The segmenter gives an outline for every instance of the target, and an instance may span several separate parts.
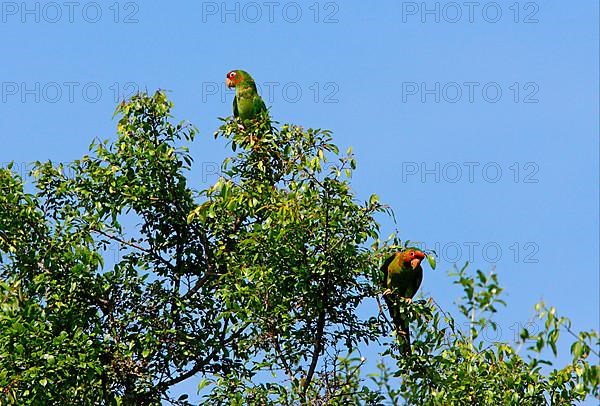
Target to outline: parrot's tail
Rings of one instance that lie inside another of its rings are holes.
[[[412,353],[411,349],[410,332],[408,320],[402,317],[397,307],[399,305],[394,302],[386,296],[384,296],[385,301],[388,306],[389,311],[396,330],[396,337],[402,354],[409,355]]]
[[[410,332],[409,325],[408,321],[402,318],[398,317],[397,320],[394,320],[396,327],[397,339],[402,353],[406,355],[411,355],[412,352],[411,347]]]

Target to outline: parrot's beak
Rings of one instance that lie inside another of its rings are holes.
[[[235,82],[232,80],[228,78],[226,78],[226,85],[228,88],[232,88],[235,87]]]
[[[419,258],[415,258],[410,261],[412,269],[414,270],[415,269],[420,265],[421,261],[421,259]]]
[[[415,253],[415,257],[410,261],[413,270],[417,268],[420,264],[423,259],[425,258],[425,254],[423,252],[417,251]]]

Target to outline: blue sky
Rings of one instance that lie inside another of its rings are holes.
[[[4,60],[0,67],[0,164],[12,161],[22,168],[39,159],[66,163],[84,155],[93,137],[114,138],[113,113],[117,100],[137,89],[167,89],[175,105],[175,117],[192,121],[201,131],[190,149],[197,165],[190,183],[199,189],[218,179],[213,166],[229,152],[223,142],[212,139],[220,118],[231,114],[232,93],[222,85],[228,69],[241,68],[252,73],[276,121],[333,129],[336,143],[344,149],[352,145],[359,165],[352,182],[360,199],[376,193],[395,210],[398,225],[384,218],[382,229],[386,236],[397,228],[401,238],[420,241],[440,254],[438,271],[426,273],[422,291],[448,308],[458,294],[444,271],[471,259],[473,269],[496,270],[505,289],[508,308],[496,317],[505,340],[513,337],[512,326],[526,323],[533,314],[533,305],[542,298],[572,320],[575,329],[599,328],[599,155],[598,2],[587,0],[574,5],[564,1],[522,2],[478,2],[471,8],[461,2],[227,2],[185,1],[163,4],[143,2],[72,3],[1,2],[0,27]]]

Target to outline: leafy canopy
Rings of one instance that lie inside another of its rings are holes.
[[[31,188],[8,167],[0,171],[0,404],[66,404],[75,400],[83,404],[187,404],[188,394],[174,396],[176,385],[187,380],[197,383],[199,396],[211,404],[465,404],[566,404],[599,394],[599,367],[587,358],[597,356],[598,335],[596,331],[573,333],[569,321],[541,303],[536,310],[545,327],[535,334],[523,329],[520,343],[529,349],[525,358],[508,343],[487,343],[479,337],[484,328],[496,328],[490,317],[503,304],[496,274],[468,273],[466,266],[450,276],[465,292],[457,304],[457,315],[469,321],[469,332],[461,332],[453,316],[436,306],[433,300],[419,300],[401,309],[414,324],[413,355],[400,357],[385,310],[380,303],[379,263],[401,244],[395,239],[381,241],[376,216],[391,212],[374,195],[362,203],[351,190],[350,179],[356,165],[351,149],[340,155],[329,131],[288,125],[275,129],[266,114],[242,128],[236,120],[227,119],[214,135],[229,140],[234,154],[223,162],[221,177],[207,189],[196,189],[191,157],[185,145],[194,140],[197,130],[187,122],[173,123],[171,115],[172,104],[160,90],[153,95],[139,94],[118,106],[117,141],[94,141],[88,154],[67,166],[37,162]],[[539,354],[547,347],[556,353],[560,330],[573,334],[572,363],[551,371]],[[380,362],[360,355],[382,350]]]

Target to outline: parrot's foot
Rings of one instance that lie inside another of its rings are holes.
[[[412,304],[413,301],[412,298],[406,297],[401,298],[408,304]]]
[[[387,289],[381,294],[384,296],[388,295],[392,293],[392,290],[388,288],[389,289]]]

